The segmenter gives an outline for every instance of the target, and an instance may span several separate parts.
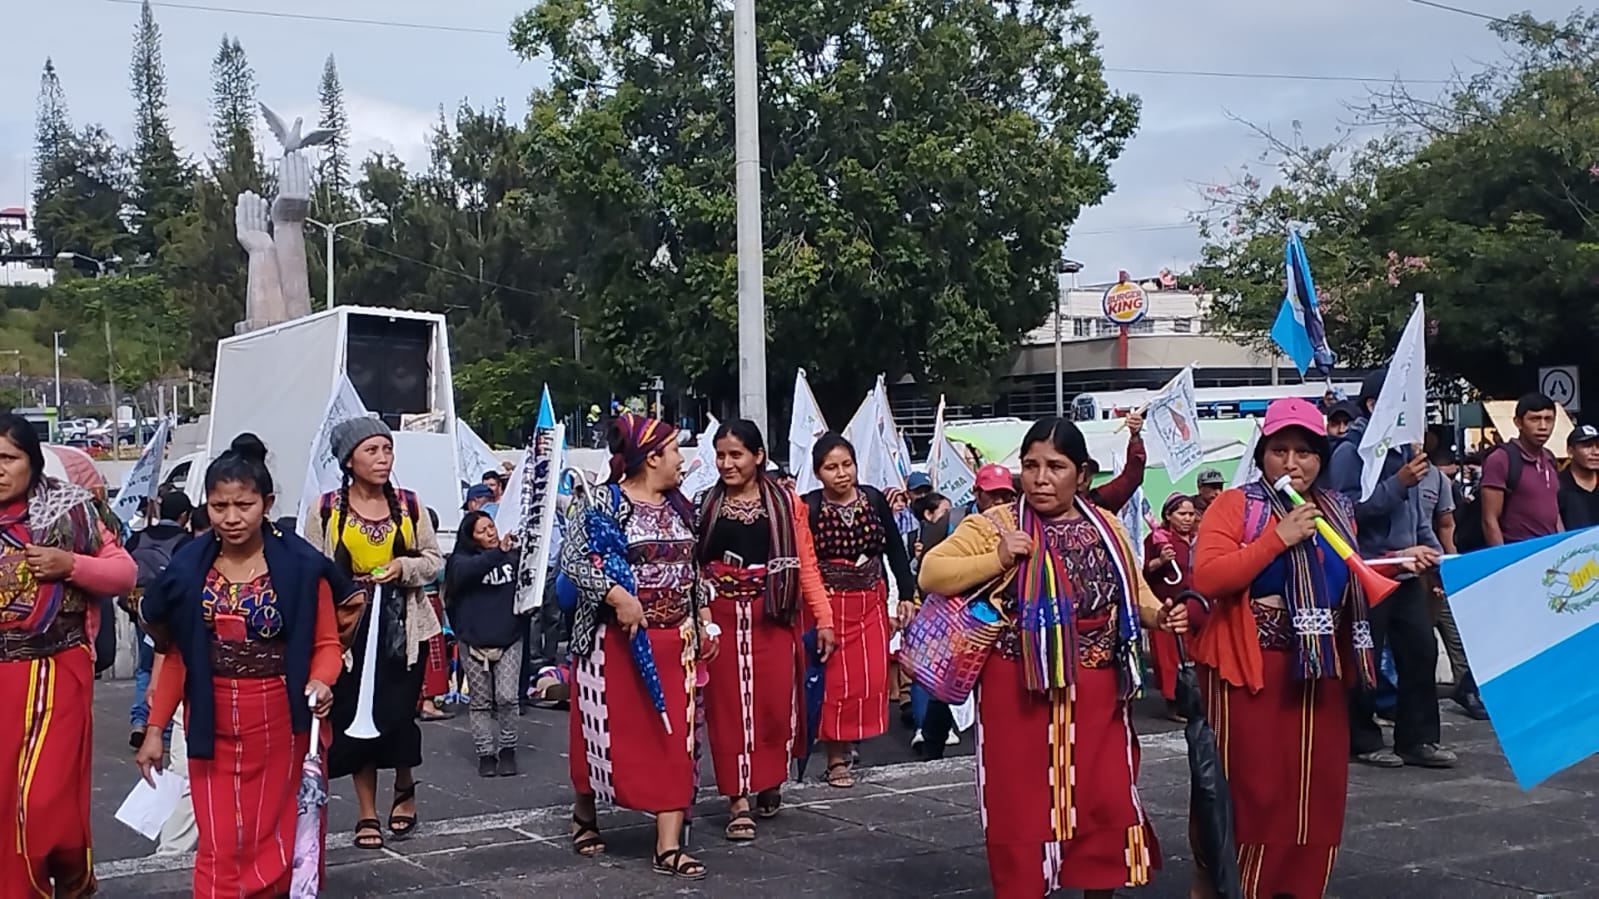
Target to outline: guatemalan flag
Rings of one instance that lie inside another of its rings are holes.
[[[1286,293],[1270,335],[1286,355],[1291,358],[1302,376],[1313,366],[1326,375],[1335,362],[1335,356],[1329,348],[1313,281],[1304,249],[1297,231],[1290,231],[1285,247]]]
[[[1594,660],[1599,657],[1599,527],[1482,550],[1443,560],[1440,573],[1474,674],[1503,751],[1519,784],[1526,789],[1599,751],[1599,678],[1594,677]]]

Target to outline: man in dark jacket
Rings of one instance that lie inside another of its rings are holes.
[[[1567,531],[1599,525],[1599,429],[1589,423],[1574,429],[1568,437],[1570,464],[1559,477],[1558,502],[1561,522]]]
[[[1382,732],[1374,719],[1374,705],[1370,693],[1356,689],[1350,696],[1351,751],[1356,762],[1377,767],[1452,767],[1457,759],[1454,753],[1441,747],[1441,723],[1435,683],[1437,653],[1430,599],[1424,584],[1414,573],[1390,572],[1401,581],[1398,589],[1369,612],[1370,635],[1374,650],[1380,653],[1386,643],[1391,648],[1398,678],[1393,751],[1385,747]],[[1436,564],[1439,553],[1430,515],[1423,512],[1419,484],[1428,471],[1428,460],[1417,446],[1410,451],[1391,449],[1384,460],[1378,482],[1369,498],[1362,498],[1363,455],[1360,448],[1386,374],[1378,370],[1365,378],[1357,405],[1360,415],[1333,446],[1326,482],[1355,502],[1359,550],[1362,557],[1409,556],[1429,567]]]
[[[179,490],[173,490],[159,500],[158,520],[132,536],[125,547],[136,563],[136,578],[135,595],[129,598],[133,604],[166,568],[175,552],[191,539],[188,523],[194,507],[187,496]],[[142,745],[149,710],[145,698],[154,662],[154,644],[139,627],[138,618],[129,610],[134,622],[137,644],[137,658],[134,695],[130,711],[130,744],[136,749]]]

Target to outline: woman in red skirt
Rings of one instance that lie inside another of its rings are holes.
[[[80,897],[94,892],[89,815],[92,734],[93,646],[97,628],[114,624],[98,620],[99,599],[133,589],[135,564],[117,542],[116,520],[103,503],[83,487],[46,477],[42,446],[32,425],[18,415],[0,414],[0,798],[0,895],[11,897]]]
[[[825,663],[834,646],[832,611],[819,574],[809,524],[797,497],[765,474],[766,454],[763,437],[756,423],[741,419],[724,422],[715,435],[716,464],[721,478],[699,502],[699,561],[710,592],[711,628],[721,635],[723,650],[709,666],[709,679],[704,688],[707,736],[719,792],[729,798],[731,818],[724,835],[731,841],[749,841],[757,835],[749,797],[756,792],[756,810],[762,818],[775,815],[781,802],[780,788],[796,743],[798,676],[803,664],[798,629],[801,600],[817,628],[817,643]]]
[[[849,744],[885,733],[888,719],[888,645],[890,630],[883,560],[886,555],[894,577],[900,620],[908,616],[914,588],[907,550],[885,496],[872,486],[857,485],[855,449],[843,436],[830,432],[817,439],[812,452],[813,468],[823,486],[804,497],[820,569],[832,612],[837,648],[826,661],[819,738],[827,744],[826,782],[841,789],[853,786]]]
[[[569,763],[575,794],[572,825],[573,849],[585,857],[605,851],[597,822],[597,800],[655,814],[656,835],[653,869],[660,874],[694,881],[706,877],[706,866],[683,851],[680,838],[694,787],[694,694],[698,654],[713,661],[719,644],[714,631],[702,632],[712,613],[700,603],[694,555],[693,509],[679,489],[682,461],[673,426],[625,411],[616,419],[611,436],[611,478],[587,502],[574,504],[561,553],[561,569],[578,591],[571,642],[574,670],[569,731]],[[642,629],[648,640],[647,670],[639,665],[634,635]],[[657,690],[665,710],[655,704]]]
[[[1354,507],[1342,494],[1313,487],[1328,460],[1329,448],[1321,412],[1303,399],[1281,399],[1268,406],[1254,460],[1263,477],[1219,495],[1206,510],[1195,549],[1192,582],[1211,601],[1212,611],[1193,648],[1209,720],[1214,727],[1233,801],[1238,860],[1244,897],[1253,899],[1286,895],[1308,899],[1322,896],[1337,854],[1345,810],[1349,738],[1345,690],[1356,683],[1369,687],[1375,679],[1365,595],[1332,548],[1316,533],[1315,518],[1322,517],[1351,545],[1355,545]],[[1286,475],[1308,503],[1296,509],[1270,486]],[[1211,895],[1203,870],[1196,870],[1194,895]]]
[[[1118,520],[1077,495],[1077,476],[1088,456],[1085,438],[1071,421],[1047,418],[1031,427],[1021,446],[1023,499],[966,518],[923,558],[919,581],[924,591],[950,596],[976,591],[971,600],[1007,624],[982,669],[976,688],[978,788],[992,887],[998,899],[1037,899],[1059,889],[1080,888],[1086,896],[1108,899],[1117,888],[1146,884],[1160,865],[1160,851],[1136,786],[1140,753],[1127,704],[1142,682],[1138,651],[1141,623],[1186,632],[1188,614],[1181,604],[1160,605],[1138,576],[1138,560]]]
[[[1145,538],[1143,576],[1155,596],[1162,601],[1173,600],[1190,588],[1192,552],[1199,516],[1195,500],[1185,494],[1173,493],[1163,505],[1161,526]],[[1167,716],[1180,722],[1175,703],[1175,691],[1178,657],[1175,636],[1157,629],[1149,635],[1156,685],[1167,703]],[[1191,616],[1190,626],[1197,631],[1202,622]],[[1196,608],[1190,608],[1190,616],[1194,615]]]
[[[264,445],[246,433],[210,465],[204,478],[211,534],[183,546],[140,601],[141,618],[165,652],[156,683],[143,745],[135,757],[147,780],[163,761],[162,732],[180,702],[184,704],[190,787],[198,833],[192,892],[196,897],[275,897],[288,895],[293,877],[298,788],[313,714],[325,718],[332,704],[331,684],[339,675],[342,654],[334,608],[335,580],[343,585],[341,600],[354,589],[314,547],[296,535],[278,530],[267,518],[274,496]]]

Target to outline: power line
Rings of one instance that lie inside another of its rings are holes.
[[[448,269],[423,260],[400,254],[372,244],[355,237],[339,234],[336,239],[359,245],[364,248],[394,259],[411,263],[450,276],[455,277],[484,286],[535,297],[543,296],[533,291],[504,284],[479,277],[463,271]]]
[[[1503,17],[1451,5],[1435,0],[1410,0],[1415,4],[1515,28],[1529,27],[1524,22],[1520,22]],[[1534,20],[1533,25],[1538,30],[1559,37],[1571,38],[1577,36],[1567,28],[1539,23]]]
[[[1197,223],[1191,222],[1127,226],[1080,231],[1071,231],[1070,236],[1077,237],[1096,236],[1127,233],[1141,233],[1191,229],[1198,228]]]
[[[354,18],[191,3],[179,3],[168,0],[152,0],[151,6],[161,8],[341,24],[504,37],[508,31],[503,29],[378,19]],[[1394,81],[1398,76],[1373,77],[1360,75],[1173,69],[1138,67],[1105,67],[1106,73],[1174,77],[1220,78],[1242,80],[1279,80],[1317,82],[1373,83]],[[1448,84],[1446,79],[1402,79],[1418,84]],[[104,0],[104,2],[126,5],[140,5],[144,0]]]
[[[507,29],[493,29],[453,25],[344,17],[196,4],[165,2],[161,0],[152,0],[151,7],[252,16],[266,18],[299,20],[332,23],[468,34],[490,35],[501,38],[507,37]],[[128,5],[141,5],[145,0],[104,0],[104,2]]]
[[[1232,79],[1367,83],[1402,80],[1418,84],[1449,84],[1448,79],[1403,79],[1398,76],[1374,77],[1351,75],[1329,74],[1215,71],[1207,70],[1180,70],[1116,67],[1105,67],[1104,72],[1115,73],[1172,76],[1225,78]]]

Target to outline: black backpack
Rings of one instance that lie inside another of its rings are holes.
[[[1458,551],[1465,552],[1483,548],[1487,545],[1482,522],[1482,488],[1479,484],[1476,494],[1461,507],[1456,510],[1456,529],[1455,540]],[[1505,482],[1505,493],[1508,498],[1518,487],[1524,461],[1519,451],[1513,452],[1509,443],[1493,447],[1483,458],[1484,466],[1493,453],[1504,451],[1507,457],[1507,470]]]
[[[140,590],[147,589],[166,568],[175,552],[193,537],[182,529],[174,528],[170,534],[154,536],[149,533],[149,529],[136,535],[130,542],[127,548],[136,565],[136,584]]]

